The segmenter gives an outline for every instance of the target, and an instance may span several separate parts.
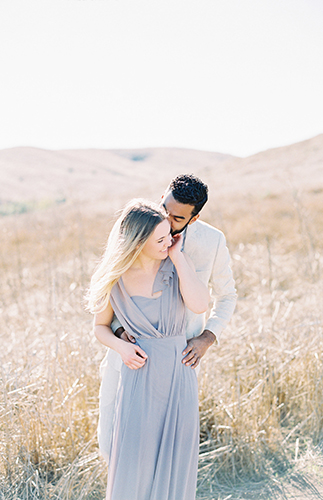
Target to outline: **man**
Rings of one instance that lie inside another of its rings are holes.
[[[215,341],[219,342],[220,335],[233,314],[237,298],[230,263],[230,258],[223,233],[210,225],[198,220],[200,213],[208,198],[208,188],[201,180],[192,175],[184,174],[173,179],[162,198],[162,203],[168,215],[172,236],[183,233],[183,249],[189,256],[201,281],[209,286],[213,303],[208,320],[205,323],[205,314],[195,314],[187,309],[187,322],[186,329],[187,345],[183,353],[183,363],[192,368],[196,368],[207,350]],[[98,433],[100,449],[104,458],[108,460],[115,400],[122,360],[115,351],[109,350],[101,365],[100,414]],[[120,326],[117,321],[112,326],[115,334],[129,341],[134,341]]]

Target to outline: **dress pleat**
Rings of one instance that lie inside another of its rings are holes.
[[[108,474],[107,500],[195,500],[198,458],[199,430],[197,377],[194,370],[182,364],[182,352],[186,345],[184,330],[185,308],[179,291],[177,274],[169,258],[162,262],[155,281],[154,290],[163,292],[160,299],[141,297],[129,297],[120,279],[111,292],[111,303],[121,324],[126,324],[128,332],[134,334],[137,343],[147,354],[148,358],[144,366],[137,370],[131,370],[126,365],[122,366],[119,387],[117,396]]]

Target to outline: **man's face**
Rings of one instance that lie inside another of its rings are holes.
[[[173,236],[180,233],[184,230],[186,226],[191,224],[197,220],[199,216],[199,214],[192,216],[192,211],[194,210],[194,206],[177,202],[174,198],[170,191],[166,192],[162,199],[162,204],[166,211],[168,215],[168,220],[171,226],[171,233]]]

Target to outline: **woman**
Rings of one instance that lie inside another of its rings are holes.
[[[112,230],[102,261],[92,278],[89,296],[90,309],[95,313],[94,332],[100,342],[120,353],[123,363],[117,399],[108,474],[107,500],[194,500],[196,487],[199,430],[197,381],[195,372],[181,363],[182,351],[186,345],[184,328],[185,322],[185,305],[195,313],[202,313],[207,309],[209,298],[208,289],[198,279],[191,263],[181,250],[181,235],[172,240],[166,213],[156,205],[142,200],[133,200],[126,207]],[[114,313],[126,331],[136,338],[135,344],[116,337],[111,330],[110,326]]]

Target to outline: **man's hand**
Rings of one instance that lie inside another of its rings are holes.
[[[121,339],[131,343],[135,343],[136,341],[136,339],[126,331],[124,330],[120,337]]]
[[[199,336],[191,338],[187,342],[187,346],[182,353],[184,357],[182,363],[192,368],[196,368],[200,362],[201,358],[203,357],[207,350],[216,340],[216,336],[212,332],[208,330],[204,330]]]
[[[114,333],[114,335],[123,340],[126,341],[133,343],[137,342],[136,341],[136,339],[127,332],[125,330],[121,325]]]

